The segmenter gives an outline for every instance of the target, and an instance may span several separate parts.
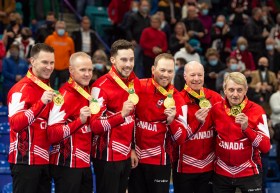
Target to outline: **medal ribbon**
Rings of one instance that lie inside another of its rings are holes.
[[[156,82],[155,83],[154,79],[152,79],[152,82],[155,87],[156,87],[159,92],[165,96],[168,96],[169,94],[173,95],[174,89],[173,88],[167,91],[161,86]]]
[[[241,113],[242,111],[245,107],[248,101],[248,98],[247,97],[242,101],[243,102],[236,106],[239,106],[241,109]],[[230,107],[229,109],[225,103],[224,108],[225,106],[225,110],[228,116],[231,116]]]
[[[188,86],[185,84],[184,89],[185,90],[191,95],[196,98],[200,100],[206,97],[205,96],[205,95],[202,87],[200,90],[200,94],[198,94]]]
[[[72,81],[74,80],[70,77],[68,81],[69,84],[80,94],[85,98],[90,101],[91,97],[92,96],[88,93],[74,81]],[[94,98],[93,100],[95,100]]]
[[[28,71],[26,76],[30,79],[36,84],[43,89],[47,91],[52,90],[53,90],[53,89],[43,82],[38,78],[35,76],[29,71]]]
[[[130,94],[133,94],[135,92],[134,89],[134,84],[133,79],[130,83],[129,81],[129,86],[127,87],[125,83],[116,75],[114,71],[110,70],[109,73],[111,76],[115,81],[118,85]]]

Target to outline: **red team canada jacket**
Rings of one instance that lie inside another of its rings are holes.
[[[53,104],[49,116],[48,125],[48,136],[49,140],[52,144],[52,150],[50,156],[50,164],[64,166],[72,168],[81,168],[90,167],[90,157],[92,136],[92,132],[89,126],[89,122],[85,124],[82,124],[80,118],[80,109],[85,106],[89,106],[89,101],[85,98],[77,91],[71,86],[74,82],[72,80],[72,83],[68,81],[58,90],[64,98],[64,103],[60,105]],[[89,89],[83,88],[88,92],[89,92]]]
[[[8,159],[9,163],[17,164],[38,165],[45,164],[49,164],[49,150],[50,144],[47,138],[47,122],[49,109],[49,105],[45,105],[41,100],[41,97],[45,90],[40,87],[36,84],[30,79],[25,77],[12,87],[8,94],[9,121],[10,125],[10,140],[9,157]],[[48,84],[48,81],[42,81],[46,84]],[[29,72],[32,74],[32,70],[30,68]]]
[[[201,173],[211,171],[213,170],[213,164],[215,157],[214,151],[215,149],[215,134],[212,120],[210,114],[206,118],[205,123],[200,125],[199,121],[196,119],[195,114],[200,108],[198,104],[199,100],[189,94],[186,90],[182,90],[181,93],[184,98],[186,103],[188,107],[187,119],[189,127],[191,128],[191,132],[190,137],[183,145],[180,145],[179,152],[179,158],[178,163],[177,172],[186,173]],[[217,93],[209,89],[203,88],[204,93],[207,100],[209,100],[212,106],[218,102],[222,100],[221,96]]]
[[[186,114],[183,114],[183,112],[187,112],[187,108],[182,97],[178,91],[174,89],[173,97],[176,102],[176,109],[177,113],[175,118],[173,122],[169,125],[167,125],[166,120],[166,116],[164,113],[165,108],[163,104],[164,100],[166,97],[158,91],[156,87],[152,84],[152,78],[148,79],[144,79],[140,80],[141,86],[141,90],[139,93],[139,103],[137,104],[135,116],[136,116],[135,147],[136,153],[139,159],[139,163],[147,164],[160,165],[165,165],[169,164],[173,162],[172,155],[172,140],[176,141],[178,144],[182,144],[186,140],[187,136],[186,125]],[[168,89],[173,88],[171,84]]]
[[[248,126],[246,130],[242,131],[240,124],[235,124],[235,117],[228,115],[225,110],[225,106],[227,109],[229,106],[227,100],[222,101],[213,106],[211,114],[213,117],[217,133],[216,142],[216,159],[214,164],[214,168],[216,173],[227,177],[236,178],[255,175],[255,174],[259,174],[259,167],[261,167],[261,162],[260,153],[267,153],[270,149],[270,141],[266,115],[262,107],[248,100],[248,101],[245,107],[242,111],[248,118]]]
[[[121,112],[124,103],[128,98],[128,92],[119,86],[109,73],[108,73],[101,77],[93,84],[91,92],[92,96],[97,99],[101,107],[100,112],[91,118],[91,126],[95,135],[93,139],[93,157],[99,159],[107,161],[119,161],[126,160],[130,157],[131,151],[131,147],[134,124],[134,111],[128,116],[124,118],[122,117]],[[133,72],[127,79],[121,78],[116,71],[114,65],[111,70],[128,86],[129,83],[133,81],[136,93],[140,92],[139,91],[139,81]]]

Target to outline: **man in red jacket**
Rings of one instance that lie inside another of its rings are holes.
[[[171,171],[171,164],[173,160],[172,144],[174,140],[178,144],[183,144],[187,137],[186,124],[186,115],[182,112],[186,112],[187,108],[181,95],[171,84],[175,72],[175,62],[172,55],[164,53],[159,55],[155,58],[155,62],[152,68],[152,78],[140,80],[141,86],[141,90],[139,93],[139,102],[137,105],[135,114],[136,118],[135,128],[135,148],[137,156],[139,160],[139,165],[131,171],[129,186],[129,192],[138,193],[168,193]]]
[[[129,42],[125,40],[118,40],[112,44],[110,60],[112,64],[112,69],[106,74],[95,81],[91,91],[92,97],[98,101],[101,108],[99,112],[91,117],[91,127],[93,131],[97,136],[94,137],[93,144],[94,169],[96,176],[97,193],[125,193],[126,191],[131,166],[134,166],[135,162],[130,160],[131,154],[131,147],[134,125],[134,107],[137,103],[139,99],[137,95],[140,86],[139,81],[133,72],[134,62],[134,46]]]
[[[214,168],[213,189],[215,193],[234,193],[237,187],[243,192],[248,192],[261,193],[262,191],[261,160],[260,153],[267,153],[270,149],[270,140],[266,114],[261,106],[249,100],[246,95],[248,88],[246,77],[241,72],[232,72],[225,76],[223,87],[225,95],[225,99],[212,107],[210,114],[214,122],[215,129],[217,133],[215,149],[216,158],[214,164]]]
[[[69,68],[70,76],[69,80],[58,90],[61,94],[60,100],[54,101],[49,114],[47,133],[48,133],[48,138],[53,147],[50,154],[51,174],[54,180],[56,192],[73,193],[92,193],[92,173],[90,167],[90,156],[91,150],[92,132],[90,128],[88,119],[91,115],[90,105],[94,104],[89,93],[89,83],[92,77],[92,72],[93,68],[91,58],[90,56],[83,52],[78,52],[71,55],[69,62],[70,64]]]
[[[46,44],[39,43],[32,48],[30,61],[32,66],[27,73],[28,74],[11,88],[8,94],[8,101],[10,130],[10,141],[9,156],[8,160],[11,166],[11,172],[13,179],[13,192],[18,193],[49,193],[51,190],[51,178],[49,172],[49,149],[50,145],[47,136],[47,122],[49,110],[49,102],[52,101],[55,95],[52,89],[48,86],[50,76],[54,68],[54,49]]]
[[[173,182],[174,186],[174,193],[184,193],[188,192],[193,193],[212,193],[212,188],[211,183],[213,172],[213,164],[215,157],[214,150],[215,146],[214,143],[215,139],[213,123],[209,114],[207,117],[209,109],[218,102],[222,100],[222,98],[218,93],[203,87],[204,83],[204,70],[203,65],[195,61],[185,64],[184,75],[186,83],[184,88],[181,92],[182,96],[184,97],[185,103],[188,107],[187,114],[187,119],[188,125],[191,129],[191,133],[189,139],[184,144],[179,146],[179,158],[177,166],[174,170]],[[204,122],[200,122],[199,120],[201,116],[207,116]]]

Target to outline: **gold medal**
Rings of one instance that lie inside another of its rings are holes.
[[[165,108],[168,108],[176,106],[175,105],[175,101],[172,96],[173,95],[168,95],[166,99],[164,100],[164,104]]]
[[[60,106],[64,103],[64,99],[62,95],[58,92],[56,95],[56,96],[53,97],[53,101],[55,105]]]
[[[128,99],[128,100],[133,101],[131,102],[135,105],[139,102],[139,98],[137,94],[135,93],[131,94],[129,94]]]
[[[97,114],[100,110],[100,106],[97,100],[93,99],[95,100],[92,100],[90,103],[90,107],[89,105],[92,114]]]
[[[230,110],[231,115],[235,117],[236,116],[242,112],[242,110],[240,106],[232,106]]]
[[[211,106],[211,105],[210,101],[204,98],[200,100],[199,103],[200,108],[210,108]]]

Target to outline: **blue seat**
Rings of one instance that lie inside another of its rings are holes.
[[[0,174],[10,174],[10,166],[8,162],[9,161],[4,160],[0,160]]]
[[[277,144],[271,144],[271,148],[269,152],[269,157],[273,157],[273,158],[277,157]]]
[[[0,116],[3,117],[7,117],[8,115],[8,107],[6,106],[0,106]]]
[[[280,191],[280,182],[270,182],[266,184],[266,193],[279,193]]]
[[[13,187],[11,182],[3,186],[2,193],[12,193],[13,191]]]
[[[169,189],[169,193],[174,193],[174,188],[172,183],[170,183]]]
[[[7,144],[1,143],[0,144],[0,154],[6,154],[4,155],[8,154],[8,149]]]
[[[111,26],[112,28],[112,23],[110,19],[107,17],[95,17],[94,20],[95,25],[94,26],[95,31],[103,38],[104,38],[106,34],[105,33],[106,29],[110,28]]]
[[[10,127],[8,122],[2,122],[0,125],[0,134],[9,134],[10,132]]]
[[[2,189],[2,193],[3,191],[5,186],[12,182],[12,178],[10,174],[0,174],[0,192]],[[8,190],[8,188],[5,189]]]
[[[98,17],[104,17],[108,18],[107,8],[106,7],[94,6],[87,6],[85,11],[85,15],[88,16],[91,22],[91,25],[94,26],[95,24],[95,18]]]
[[[265,177],[265,180],[268,182],[280,180],[280,173],[279,166],[276,160],[268,160],[267,165],[267,173]]]

